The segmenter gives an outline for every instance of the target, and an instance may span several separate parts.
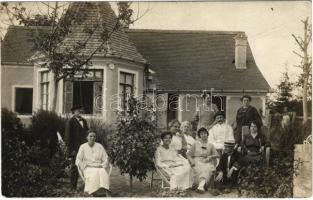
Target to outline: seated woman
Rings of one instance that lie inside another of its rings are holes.
[[[246,163],[260,163],[263,161],[264,155],[264,151],[266,147],[270,146],[270,145],[266,138],[264,134],[259,133],[259,128],[256,122],[251,122],[249,127],[250,133],[244,136],[243,139],[242,144],[242,148],[244,156],[244,159]]]
[[[198,187],[198,191],[200,192],[204,192],[204,190],[205,184],[209,182],[212,176],[214,171],[215,171],[216,159],[220,157],[218,153],[212,144],[208,142],[208,132],[206,128],[203,127],[198,130],[198,134],[199,140],[197,140],[191,148],[187,155],[192,167],[194,167],[195,173],[199,183]]]
[[[96,134],[93,130],[88,132],[87,140],[88,142],[81,145],[78,152],[75,163],[81,176],[85,183],[85,187],[84,191],[94,196],[98,196],[103,190],[108,197],[109,183],[109,163],[108,156],[105,150],[101,144],[95,142],[96,138]]]
[[[172,138],[172,133],[170,132],[165,132],[161,134],[161,138],[163,142],[163,144],[158,147],[155,154],[155,159],[156,165],[166,176],[170,178],[170,188],[171,190],[176,189],[180,189],[184,190],[190,188],[192,185],[192,177],[191,168],[189,164],[187,159],[185,159],[175,151],[168,146],[170,145]]]

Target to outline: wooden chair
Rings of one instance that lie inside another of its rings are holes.
[[[159,176],[155,176],[159,174],[155,174],[156,171],[156,170],[157,169],[151,171],[151,176],[150,189],[154,188],[153,187],[153,183],[156,181],[162,181],[161,177],[160,179]]]
[[[270,153],[271,149],[270,147],[266,147],[264,153],[265,163],[266,167],[269,167],[270,161]],[[242,129],[242,141],[244,141],[244,139],[249,133],[250,135],[250,131],[248,126],[243,126]],[[266,138],[269,139],[269,129],[267,127],[263,126],[262,126],[260,130],[260,133],[264,135],[265,135]]]
[[[78,171],[80,176],[85,183],[85,179],[84,175],[83,170],[79,169],[81,168],[77,166]],[[111,163],[109,163],[109,170],[108,174],[110,177],[113,167]]]
[[[312,144],[312,135],[309,135],[303,142],[303,144]]]
[[[152,174],[152,178],[150,186],[152,189],[153,184],[153,180],[161,180],[161,187],[162,189],[169,188],[170,188],[170,177],[168,177],[168,175],[163,172],[161,168],[157,166],[155,161],[154,159],[154,164],[156,171],[160,177],[160,179],[153,179],[153,171]],[[164,185],[166,184],[167,186]]]

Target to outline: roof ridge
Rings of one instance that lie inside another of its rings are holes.
[[[15,25],[11,25],[8,27],[8,31],[10,29],[22,29],[27,30],[39,28],[37,29],[48,29],[51,27],[49,26],[23,26]]]
[[[162,33],[160,32],[167,33],[200,33],[204,33],[221,34],[232,34],[245,33],[245,31],[226,31],[208,30],[188,30],[184,29],[180,30],[162,29],[142,29],[130,28],[132,29],[128,29],[127,32],[145,32],[150,33],[148,32],[155,33]]]

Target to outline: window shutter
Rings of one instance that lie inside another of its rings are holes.
[[[63,104],[64,108],[63,106],[64,113],[70,113],[71,111],[71,109],[73,105],[73,82],[71,81],[64,81],[64,102]]]
[[[94,82],[94,100],[93,113],[96,114],[101,114],[102,112],[103,107],[102,94],[102,90],[103,82]]]

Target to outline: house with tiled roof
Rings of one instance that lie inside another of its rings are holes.
[[[57,113],[68,114],[72,105],[83,104],[86,111],[86,117],[99,117],[106,121],[112,121],[117,107],[126,98],[124,94],[131,93],[138,97],[145,92],[151,97],[156,97],[156,104],[159,111],[158,124],[163,128],[172,118],[177,118],[182,121],[191,120],[198,107],[198,102],[203,91],[211,91],[213,96],[213,102],[217,104],[220,110],[224,110],[228,122],[233,123],[237,110],[241,106],[240,97],[244,94],[250,94],[253,98],[252,104],[265,114],[265,108],[266,94],[270,88],[256,64],[246,36],[244,32],[214,31],[160,30],[122,29],[113,33],[106,45],[106,53],[100,50],[94,55],[88,76],[83,80],[78,76],[65,79],[59,82],[58,100],[56,108]],[[6,107],[26,117],[38,109],[52,109],[52,100],[51,94],[52,88],[52,72],[38,66],[34,57],[36,53],[32,48],[30,32],[31,27],[15,27],[9,28],[7,33],[2,42],[1,51],[1,59],[2,71],[1,75],[2,107]],[[86,14],[84,25],[90,25],[97,24],[112,29],[116,21],[116,17],[108,2],[89,3],[87,7],[84,3],[76,2],[71,4],[70,8]],[[65,46],[71,46],[88,36],[83,31],[81,26],[73,26],[72,31],[64,41]],[[85,54],[92,50],[98,44],[101,32],[94,34],[86,45]]]

